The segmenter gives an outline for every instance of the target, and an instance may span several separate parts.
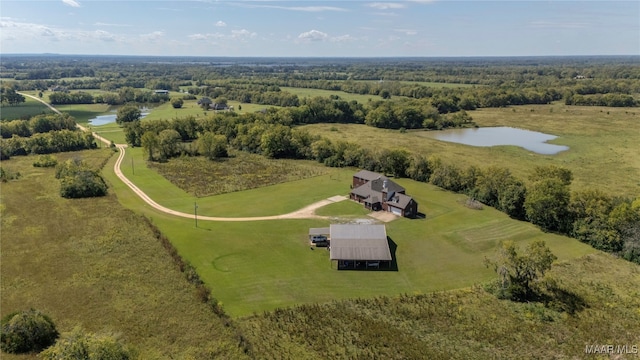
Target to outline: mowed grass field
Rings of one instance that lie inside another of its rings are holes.
[[[0,119],[5,120],[12,120],[24,118],[29,118],[29,117],[45,113],[51,113],[51,110],[43,104],[34,99],[25,96],[25,102],[23,103],[11,106],[3,104],[0,108]]]
[[[358,143],[370,149],[389,148],[401,148],[427,156],[435,155],[448,162],[463,167],[474,165],[481,167],[496,165],[510,169],[517,176],[526,181],[533,167],[548,165],[562,166],[572,170],[574,177],[572,189],[598,188],[610,194],[636,196],[640,193],[640,153],[640,122],[637,121],[640,109],[630,108],[576,107],[556,104],[533,106],[519,106],[507,108],[483,109],[469,112],[478,126],[511,126],[559,136],[550,143],[570,146],[570,150],[554,155],[537,154],[515,146],[477,147],[435,140],[426,137],[424,131],[411,131],[404,133],[394,130],[379,129],[363,125],[329,124],[317,124],[305,126],[312,133],[322,135],[333,140],[344,140]]]
[[[23,174],[18,180],[3,183],[0,195],[0,214],[2,233],[0,238],[1,252],[0,307],[2,316],[14,311],[36,308],[51,316],[60,332],[68,332],[78,325],[88,332],[117,334],[128,345],[133,347],[141,359],[165,359],[242,358],[233,327],[228,327],[204,304],[197,298],[195,287],[188,282],[141,216],[121,207],[112,188],[108,196],[100,198],[70,200],[59,197],[59,181],[54,178],[55,170],[51,168],[33,168],[32,163],[37,157],[16,157],[2,162],[3,169]],[[72,158],[81,158],[96,167],[114,154],[109,150],[93,150],[53,155],[61,161]],[[36,355],[14,356],[2,353],[1,359],[35,359]]]
[[[516,221],[493,209],[471,210],[461,204],[464,196],[450,193],[430,185],[405,179],[398,180],[420,204],[419,210],[427,215],[424,219],[398,219],[386,225],[388,234],[396,246],[395,254],[399,271],[337,271],[326,249],[310,249],[308,241],[308,227],[323,227],[341,219],[368,218],[356,204],[346,202],[332,205],[317,212],[339,219],[283,220],[239,222],[209,222],[200,220],[196,229],[194,219],[176,218],[151,209],[115,178],[111,171],[104,172],[122,204],[145,214],[171,239],[183,257],[191,262],[230,315],[239,316],[302,303],[322,303],[337,299],[420,293],[473,286],[493,278],[495,274],[483,265],[483,257],[493,255],[501,240],[514,240],[522,244],[543,238],[561,260],[596,252],[592,248],[573,239],[542,232],[529,223]],[[257,189],[197,199],[199,215],[236,216],[274,215],[288,212],[333,195],[347,194],[354,169],[335,169],[332,174]],[[123,168],[129,177],[155,200],[168,207],[191,213],[194,208],[194,199],[145,166],[140,149],[133,149],[134,168],[130,164],[130,157],[123,162]]]

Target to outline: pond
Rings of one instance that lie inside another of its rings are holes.
[[[443,141],[452,142],[481,147],[487,147],[505,145],[519,146],[525,149],[539,154],[552,155],[569,149],[568,146],[550,144],[546,142],[557,138],[557,136],[547,134],[534,131],[520,129],[509,127],[485,127],[482,128],[449,129],[441,131],[432,131],[424,132],[423,135],[427,137]]]
[[[89,123],[94,126],[98,126],[113,123],[116,121],[117,113],[116,115],[117,110],[113,109],[115,110],[111,110],[109,114],[101,115],[95,117],[88,120]],[[141,110],[141,118],[143,118],[150,113],[151,109],[147,107],[143,107]]]

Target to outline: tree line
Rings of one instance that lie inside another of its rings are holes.
[[[92,134],[83,132],[76,129],[76,124],[72,117],[64,114],[45,114],[32,117],[28,120],[0,121],[0,132],[2,136],[0,143],[0,158],[4,160],[12,156],[34,154],[45,154],[96,148],[98,147]]]
[[[103,103],[110,105],[121,105],[129,102],[146,103],[157,103],[164,102],[169,100],[169,94],[156,93],[153,91],[145,89],[138,89],[131,87],[122,87],[116,92],[99,93],[94,95],[89,93],[81,91],[77,92],[62,91],[50,93],[49,97],[50,103],[54,105],[71,104],[80,104]]]

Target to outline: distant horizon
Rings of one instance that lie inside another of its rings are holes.
[[[449,58],[453,59],[478,58],[598,58],[635,57],[640,58],[640,54],[597,54],[575,55],[483,55],[453,56],[350,56],[272,56],[250,55],[239,56],[227,55],[161,55],[117,54],[100,54],[66,53],[0,53],[0,57],[5,56],[69,56],[92,57],[131,57],[172,58],[218,58],[241,59],[261,58],[268,59],[365,59],[445,59]]]
[[[640,2],[621,0],[604,1],[592,0],[545,1],[541,0],[498,1],[394,0],[369,1],[259,0],[161,0],[108,1],[104,0],[2,0],[0,22],[0,53],[129,56],[261,57],[301,58],[459,57],[590,56],[597,54],[608,56],[640,54]]]

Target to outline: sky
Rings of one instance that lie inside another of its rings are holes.
[[[594,1],[588,0],[552,1],[535,0],[469,1],[434,0],[374,1],[292,1],[244,0],[226,1],[204,0],[193,1],[55,0],[1,0],[0,5],[0,54],[19,53],[42,53],[106,55],[219,56],[242,57],[398,57],[614,55],[640,55],[640,1]]]

